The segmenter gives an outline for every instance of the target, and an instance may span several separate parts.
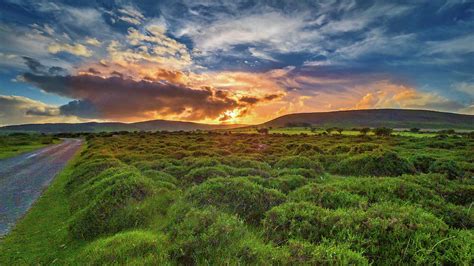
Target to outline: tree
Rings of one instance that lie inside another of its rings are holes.
[[[373,131],[376,136],[390,136],[392,134],[393,130],[394,129],[383,127],[379,128],[375,128]]]
[[[367,128],[363,128],[359,129],[360,134],[365,136],[366,135],[370,132],[371,129],[366,127]]]
[[[328,134],[331,134],[332,131],[334,131],[334,128],[327,128],[326,131]]]
[[[410,132],[415,133],[417,133],[421,130],[418,128],[412,128],[411,127]]]
[[[256,129],[258,133],[266,135],[269,133],[269,129],[267,128],[258,128]]]

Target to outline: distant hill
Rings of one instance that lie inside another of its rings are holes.
[[[28,132],[51,133],[62,133],[85,132],[101,132],[124,131],[156,131],[160,130],[175,131],[183,130],[184,131],[222,129],[233,128],[243,126],[241,125],[218,125],[204,124],[189,122],[162,120],[151,120],[148,121],[132,123],[106,122],[101,123],[97,122],[79,123],[57,123],[35,124],[14,125],[2,127],[1,126],[0,131],[9,132]]]
[[[291,114],[282,116],[257,126],[266,127],[275,127],[301,126],[332,127],[334,126],[347,128],[358,127],[380,127],[403,128],[440,129],[474,129],[474,115],[469,115],[423,110],[393,109],[369,109],[365,110],[354,110],[326,112],[302,113]]]

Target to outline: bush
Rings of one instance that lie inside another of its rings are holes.
[[[306,178],[300,175],[284,175],[279,177],[266,179],[267,183],[265,187],[277,189],[282,192],[286,194],[300,187],[305,185],[308,182]]]
[[[415,168],[418,172],[425,173],[429,172],[429,169],[434,162],[437,160],[433,158],[434,157],[423,155],[419,155],[412,158],[411,161]]]
[[[173,176],[167,173],[162,171],[152,170],[146,170],[142,172],[142,175],[153,180],[157,182],[168,182],[172,184],[177,185],[178,183],[177,179]]]
[[[155,192],[152,181],[141,176],[133,174],[123,178],[118,179],[114,184],[104,190],[94,198],[92,198],[88,206],[76,213],[73,217],[69,225],[69,230],[72,236],[78,239],[91,239],[97,236],[109,233],[114,233],[124,229],[135,227],[146,222],[146,214],[140,209],[136,208],[136,204],[142,201]]]
[[[290,202],[274,207],[266,213],[263,222],[264,231],[268,239],[272,239],[275,243],[282,244],[286,243],[291,239],[307,240],[314,243],[318,243],[325,237],[336,237],[332,232],[342,234],[345,232],[351,233],[351,228],[358,223],[357,217],[361,216],[363,212],[352,211],[350,212],[345,210],[340,212],[334,213],[327,209],[322,208],[309,202]]]
[[[263,216],[266,211],[275,206],[285,201],[285,197],[282,193],[272,189],[267,189],[250,181],[243,178],[234,178],[230,179],[216,178],[207,181],[198,186],[192,187],[186,196],[186,199],[202,206],[210,205],[219,207],[237,214],[248,222],[257,224]]]
[[[464,176],[464,172],[460,168],[456,162],[449,160],[441,160],[436,162],[430,166],[429,171],[435,173],[439,173],[444,174],[447,178],[452,180],[455,179],[461,178]]]
[[[192,208],[185,211],[181,211],[179,215],[174,217],[169,228],[169,237],[173,240],[170,253],[171,259],[181,265],[200,265],[204,264],[215,265],[263,264],[272,262],[272,247],[264,244],[251,236],[242,222],[234,216],[217,211],[215,208],[197,209]]]
[[[412,164],[405,159],[401,158],[397,153],[389,151],[379,151],[371,153],[366,153],[348,158],[335,165],[334,172],[338,174],[357,176],[398,176],[405,174],[414,173],[414,168]]]
[[[315,245],[302,241],[290,240],[287,246],[285,247],[288,252],[288,256],[283,264],[286,265],[369,265],[368,261],[359,253],[353,251],[343,246],[339,246],[332,244],[325,244]]]
[[[377,128],[373,129],[374,134],[377,136],[390,136],[392,134],[393,130],[394,129],[383,127],[379,128]]]
[[[89,265],[152,265],[163,264],[169,261],[167,257],[166,245],[167,239],[162,235],[158,235],[148,231],[130,231],[116,234],[110,237],[97,240],[87,245],[79,254],[75,259],[75,263]]]
[[[65,186],[66,191],[70,193],[78,186],[92,178],[98,175],[105,170],[109,168],[122,166],[121,162],[115,159],[95,159],[79,165],[76,165],[73,172],[70,177],[68,182]]]
[[[267,212],[263,225],[267,237],[279,243],[285,243],[291,238],[309,241],[313,243],[318,243],[325,239],[330,239],[339,243],[348,243],[354,251],[364,251],[364,255],[373,263],[378,264],[389,261],[395,264],[417,263],[422,264],[431,264],[444,260],[451,260],[455,257],[466,263],[470,260],[466,253],[467,249],[460,244],[473,245],[465,238],[455,245],[441,245],[442,242],[453,238],[446,223],[420,208],[408,205],[402,206],[387,203],[377,204],[370,208],[366,212],[346,209],[341,209],[333,211],[324,209],[306,202],[288,203],[275,207]]]
[[[289,156],[281,159],[276,163],[274,167],[278,169],[288,168],[293,169],[297,169],[299,168],[312,170],[316,173],[322,173],[323,169],[320,163],[303,156]]]
[[[228,177],[228,172],[226,172],[230,169],[222,167],[204,167],[192,169],[185,177],[185,180],[186,184],[199,184],[203,182],[208,179],[219,177]]]
[[[290,169],[292,168],[286,168],[284,169],[279,169],[275,171],[274,172],[275,175],[280,176],[297,175],[302,176],[309,179],[314,179],[318,177],[318,174],[314,171],[310,169],[298,168]]]
[[[368,199],[366,197],[351,193],[347,191],[335,189],[331,187],[325,186],[318,184],[310,184],[296,190],[289,194],[289,199],[296,202],[305,201],[311,202],[325,208],[333,209],[342,208],[363,208],[367,207],[368,203]]]

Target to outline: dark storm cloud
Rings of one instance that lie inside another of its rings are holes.
[[[97,109],[95,105],[87,100],[75,100],[59,107],[59,110],[61,115],[70,116],[76,116],[84,118],[96,118],[100,117],[100,114]]]
[[[221,92],[210,89],[196,89],[164,82],[138,81],[116,77],[103,78],[91,75],[65,76],[49,76],[27,73],[23,75],[24,80],[47,92],[79,100],[60,107],[62,114],[91,118],[122,119],[144,117],[151,117],[155,115],[182,115],[190,119],[218,118],[223,112],[237,108],[243,108],[250,104],[246,102],[238,102]],[[214,97],[217,93],[221,97]]]
[[[241,97],[239,100],[239,102],[249,105],[254,105],[258,103],[271,101],[281,97],[283,95],[277,94],[270,94],[263,97],[247,96]]]

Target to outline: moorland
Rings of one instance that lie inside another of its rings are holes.
[[[134,265],[251,264],[280,265],[309,264],[314,265],[423,264],[472,265],[474,244],[472,206],[474,195],[474,139],[471,134],[461,134],[450,132],[416,136],[383,134],[345,134],[321,132],[290,134],[266,133],[212,132],[126,132],[86,134],[86,145],[11,233],[0,242],[0,264],[8,265],[27,264],[130,264]]]

